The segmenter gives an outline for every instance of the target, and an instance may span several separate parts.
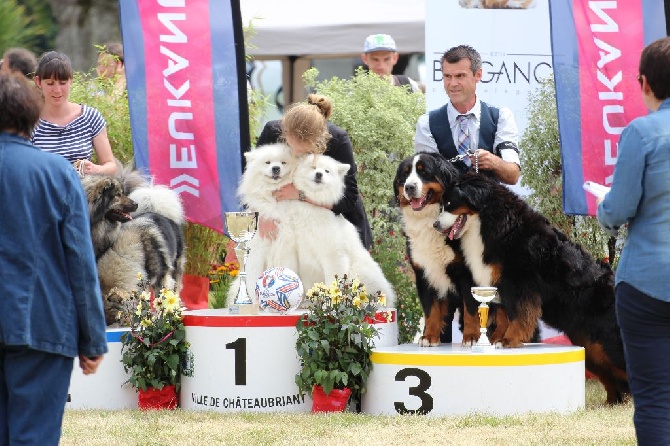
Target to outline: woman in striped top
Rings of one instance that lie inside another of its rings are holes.
[[[40,59],[34,79],[36,85],[42,92],[44,103],[39,120],[32,137],[32,143],[43,150],[61,155],[72,163],[81,162],[78,169],[86,174],[115,174],[117,169],[106,129],[106,121],[97,109],[81,104],[70,102],[69,97],[73,74],[69,58],[63,53],[51,51],[44,54]],[[99,165],[90,161],[94,149]]]

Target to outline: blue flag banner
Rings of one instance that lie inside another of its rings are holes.
[[[242,153],[250,147],[243,35],[239,0],[165,0],[161,1],[125,0],[120,3],[120,10],[133,144],[136,167],[151,174],[157,184],[165,184],[180,194],[185,208],[187,220],[223,232],[223,212],[241,210],[235,194],[242,172],[243,158]]]
[[[550,0],[550,9],[552,57],[554,70],[563,174],[563,209],[566,214],[579,215],[596,215],[595,197],[585,192],[583,185],[587,180],[609,187],[617,159],[617,148],[619,137],[625,126],[634,118],[647,113],[637,81],[639,58],[644,47],[655,40],[665,36],[665,15],[663,2],[654,0],[603,1],[581,0]]]

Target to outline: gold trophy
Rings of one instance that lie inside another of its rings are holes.
[[[489,307],[487,304],[493,300],[497,295],[497,287],[471,287],[471,292],[473,296],[480,304],[478,308],[478,312],[480,321],[480,337],[477,343],[472,348],[472,353],[480,353],[495,351],[495,346],[492,345],[487,335],[487,327]]]
[[[225,219],[226,230],[230,239],[238,244],[234,247],[237,258],[240,263],[239,278],[239,288],[233,303],[229,309],[230,314],[251,315],[257,315],[259,310],[258,304],[253,302],[247,289],[245,267],[248,257],[250,249],[247,244],[255,235],[257,231],[258,221],[258,212],[225,212]]]

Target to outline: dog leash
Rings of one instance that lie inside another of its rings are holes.
[[[457,155],[450,159],[448,161],[453,163],[457,161],[462,161],[467,157],[474,155],[475,157],[475,173],[479,174],[478,161],[478,152],[469,150],[468,151],[462,154]]]

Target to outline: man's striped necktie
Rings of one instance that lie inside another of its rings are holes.
[[[469,119],[472,114],[466,115],[458,115],[457,120],[459,125],[458,142],[458,154],[465,154],[469,153],[470,149],[470,144],[471,140],[469,134],[468,123]],[[471,166],[471,162],[469,157],[465,157],[463,161],[467,166]]]

